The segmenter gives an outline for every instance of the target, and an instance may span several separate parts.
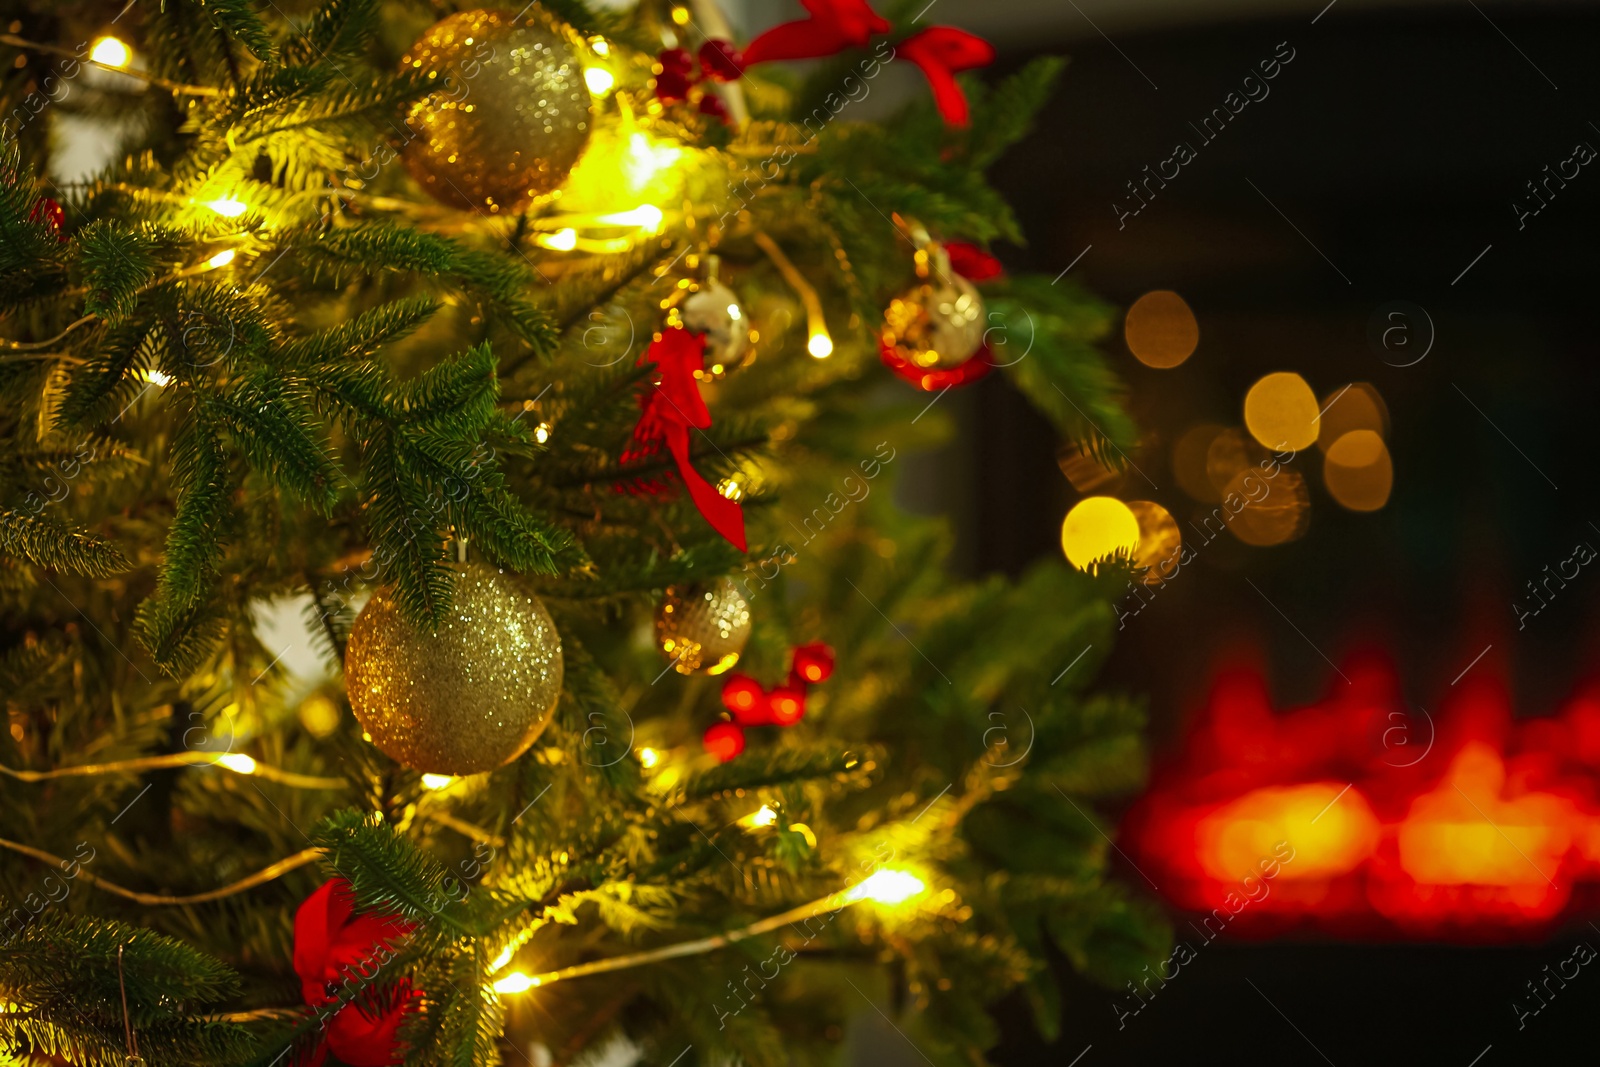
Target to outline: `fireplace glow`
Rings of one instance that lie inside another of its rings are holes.
[[[1452,688],[1436,710],[1409,707],[1400,699],[1393,670],[1371,658],[1343,667],[1328,697],[1313,706],[1276,714],[1260,674],[1238,670],[1222,677],[1174,761],[1155,775],[1150,789],[1124,821],[1122,839],[1133,862],[1175,905],[1196,911],[1240,912],[1240,885],[1284,842],[1296,857],[1278,872],[1272,892],[1251,905],[1237,927],[1261,935],[1310,926],[1347,933],[1469,940],[1501,939],[1600,914],[1600,686],[1590,686],[1549,717],[1513,721],[1508,693],[1487,664]]]

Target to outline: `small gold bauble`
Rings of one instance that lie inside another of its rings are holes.
[[[901,358],[913,366],[927,370],[957,368],[972,359],[983,346],[986,327],[984,302],[975,285],[951,270],[948,257],[942,247],[932,242],[917,252],[918,273],[922,280],[893,299],[885,313],[884,342],[893,347]]]
[[[705,366],[716,374],[718,367],[726,370],[735,368],[743,362],[750,344],[750,329],[747,317],[734,292],[720,281],[713,280],[699,284],[699,288],[684,299],[680,307],[683,324],[690,332],[705,335]]]
[[[412,107],[408,123],[418,134],[404,152],[408,169],[430,195],[449,206],[493,212],[515,208],[560,186],[582,153],[591,134],[591,100],[579,58],[582,46],[573,32],[538,5],[529,5],[520,15],[508,10],[470,10],[449,16],[428,29],[402,57],[402,69],[438,83],[438,89]]]
[[[380,590],[363,609],[350,631],[345,660],[346,689],[356,718],[379,749],[406,766],[425,773],[464,775],[489,771],[518,757],[535,741],[550,720],[562,688],[563,658],[559,634],[541,601],[486,565],[476,563],[460,567],[451,606],[435,634],[406,622],[389,589]]]
[[[721,578],[709,583],[668,588],[655,618],[658,645],[679,673],[691,674],[698,670],[714,675],[722,673],[736,664],[750,636],[751,617],[748,605],[731,579]]]
[[[922,369],[953,369],[967,362],[981,349],[985,330],[983,302],[975,287],[965,279],[951,275],[947,281],[934,280],[916,285],[892,300],[885,314],[884,339],[909,363]]]

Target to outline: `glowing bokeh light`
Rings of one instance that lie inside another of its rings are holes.
[[[1223,507],[1231,515],[1227,528],[1242,542],[1259,547],[1283,544],[1301,537],[1309,526],[1310,496],[1304,477],[1288,467],[1280,467],[1270,478],[1259,467],[1249,467],[1238,472],[1225,490]]]
[[[1094,573],[1102,563],[1116,557],[1132,558],[1139,542],[1140,530],[1138,520],[1128,505],[1112,497],[1094,496],[1082,500],[1070,510],[1063,522],[1061,537],[1063,551],[1069,562],[1080,570]]]
[[[1330,495],[1345,508],[1359,512],[1377,511],[1387,503],[1393,486],[1393,462],[1383,438],[1373,431],[1362,429],[1345,433],[1326,450],[1323,468],[1324,483]]]
[[[870,900],[877,903],[891,906],[903,903],[925,890],[926,886],[922,880],[907,872],[893,869],[883,869],[876,872],[845,893],[845,897],[850,901]]]
[[[131,53],[127,45],[116,37],[107,35],[96,40],[90,52],[90,58],[97,63],[113,67],[125,67],[131,58]]]
[[[587,86],[592,95],[604,97],[610,91],[615,83],[615,79],[611,72],[601,67],[589,67],[584,70],[584,79]]]
[[[1252,436],[1263,446],[1276,452],[1305,449],[1318,439],[1320,408],[1316,396],[1301,375],[1290,372],[1276,372],[1262,377],[1249,389],[1244,402],[1244,422]]]
[[[1125,320],[1125,340],[1132,354],[1142,363],[1152,368],[1163,369],[1175,367],[1186,361],[1196,349],[1199,339],[1199,330],[1194,314],[1180,295],[1168,290],[1158,290],[1144,294],[1129,308]]]
[[[535,987],[539,984],[536,980],[520,972],[515,972],[494,982],[492,987],[496,993],[504,995],[521,993]]]
[[[1369,430],[1383,437],[1387,437],[1388,423],[1387,408],[1377,390],[1368,383],[1357,382],[1333,391],[1321,401],[1322,411],[1317,444],[1325,451],[1343,435],[1356,430]]]
[[[1137,500],[1128,502],[1127,506],[1134,514],[1139,526],[1139,536],[1133,560],[1136,567],[1143,568],[1142,581],[1146,584],[1155,585],[1170,579],[1177,572],[1182,545],[1181,532],[1174,518],[1163,506],[1150,501]]]
[[[1083,494],[1091,494],[1110,485],[1119,479],[1120,473],[1099,460],[1090,450],[1076,442],[1068,442],[1058,449],[1056,458],[1059,467],[1075,490]]]
[[[234,753],[228,753],[218,757],[216,763],[239,774],[252,774],[256,771],[257,763],[253,758],[247,755]]]

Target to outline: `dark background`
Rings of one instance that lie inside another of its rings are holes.
[[[1133,474],[1118,495],[1158,500],[1183,524],[1201,510],[1174,484],[1168,460],[1176,436],[1199,420],[1238,424],[1243,393],[1263,372],[1295,370],[1323,396],[1351,381],[1371,381],[1389,404],[1396,488],[1386,509],[1368,516],[1342,511],[1320,487],[1315,452],[1301,460],[1313,496],[1309,533],[1291,545],[1260,550],[1218,539],[1123,630],[1097,682],[1148,696],[1156,760],[1174,747],[1221,658],[1254,651],[1282,708],[1320,697],[1342,653],[1376,643],[1394,658],[1409,700],[1430,708],[1486,643],[1495,647],[1474,669],[1498,671],[1512,684],[1519,715],[1551,713],[1581,678],[1592,676],[1600,576],[1585,572],[1519,633],[1511,605],[1525,584],[1583,540],[1600,548],[1595,462],[1600,159],[1589,165],[1519,231],[1511,203],[1581,140],[1600,150],[1600,9],[1462,3],[1376,11],[1339,3],[1312,25],[1321,1],[1291,16],[1112,30],[1113,47],[1063,2],[1058,36],[1032,31],[1029,47],[1073,60],[1036,133],[995,170],[1032,243],[1003,253],[1011,269],[1056,274],[1092,245],[1069,275],[1119,309],[1107,346],[1147,439],[1133,458],[1155,487]],[[1510,1003],[1583,938],[1600,947],[1600,930],[1579,921],[1536,945],[1494,948],[1397,943],[1352,945],[1308,936],[1258,943],[1218,940],[1119,1032],[1113,1004],[1128,1002],[1057,967],[1065,992],[1061,1041],[1041,1043],[1020,1000],[1007,1002],[1000,1064],[1073,1064],[1143,1063],[1170,1052],[1186,1063],[1279,1062],[1497,1064],[1595,1058],[1591,1016],[1600,980],[1585,971],[1520,1032]],[[950,398],[966,426],[961,445],[927,461],[964,474],[947,506],[959,523],[961,563],[969,572],[1016,571],[1059,550],[1059,521],[1078,496],[1056,467],[1054,432],[996,376]],[[1194,309],[1202,334],[1197,354],[1177,370],[1147,370],[1130,357],[1120,337],[1120,309],[1155,288],[1176,289]],[[1426,308],[1437,337],[1425,360],[1403,370],[1386,364],[1368,342],[1368,319],[1395,299]],[[1202,145],[1190,128],[1285,40],[1297,55],[1213,143]],[[1121,231],[1111,202],[1183,139],[1200,155]],[[996,74],[1013,69],[1034,53],[1005,47]]]

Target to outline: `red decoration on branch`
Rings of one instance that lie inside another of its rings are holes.
[[[703,744],[707,752],[717,757],[719,762],[726,763],[743,752],[745,745],[744,731],[740,725],[729,722],[718,722],[709,727],[703,735]]]
[[[741,77],[747,63],[730,41],[719,39],[709,39],[699,48],[698,57],[703,76],[711,80],[721,82],[731,82]]]
[[[663,68],[662,74],[657,75],[655,92],[658,99],[665,103],[677,102],[687,99],[693,80],[694,60],[687,51],[681,48],[669,48],[658,54],[658,60]]]
[[[904,57],[917,65],[928,79],[938,108],[949,125],[963,127],[969,123],[969,109],[965,95],[955,77],[956,73],[989,65],[995,59],[995,50],[987,41],[963,30],[950,26],[933,26],[909,37],[897,48],[897,57]]]
[[[973,243],[961,241],[951,241],[943,244],[952,269],[958,274],[975,283],[981,283],[1002,277],[1005,271],[999,259],[989,254]]]
[[[302,983],[302,992],[307,1005],[315,1010],[337,1002],[343,985],[371,973],[394,955],[396,948],[416,927],[397,915],[376,913],[355,915],[353,893],[347,881],[335,877],[315,891],[296,911],[293,965]],[[405,978],[375,985],[337,1010],[325,1024],[325,1039],[308,1059],[312,1067],[319,1067],[329,1050],[351,1067],[384,1067],[401,1063],[405,1055],[397,1037],[401,1026],[421,996]]]
[[[725,763],[743,751],[744,743],[744,728],[748,726],[792,726],[804,717],[809,686],[827,680],[834,670],[834,652],[828,645],[819,642],[797,647],[792,651],[790,671],[786,682],[768,691],[752,676],[739,673],[731,674],[724,683],[720,699],[734,721],[717,723],[708,729],[703,739],[706,749]],[[739,740],[735,749],[729,739],[736,735]]]
[[[40,197],[34,204],[30,212],[29,219],[30,223],[41,223],[47,225],[55,234],[59,242],[64,243],[69,239],[64,231],[65,216],[62,206],[56,201],[48,197]]]
[[[824,57],[834,55],[848,47],[865,47],[873,33],[886,33],[892,25],[873,11],[865,0],[802,0],[803,5],[811,14],[812,18],[781,24],[754,38],[743,54],[746,65],[770,61]]]
[[[654,362],[659,373],[655,384],[642,397],[643,412],[633,434],[632,442],[620,457],[624,465],[659,455],[663,443],[673,458],[678,475],[698,510],[715,530],[741,551],[747,548],[742,507],[721,494],[693,468],[689,457],[690,429],[709,429],[712,420],[698,387],[695,372],[703,370],[704,335],[697,336],[682,327],[672,326],[650,345],[640,362]],[[641,480],[634,487],[647,492],[661,492],[666,488],[663,481]]]

